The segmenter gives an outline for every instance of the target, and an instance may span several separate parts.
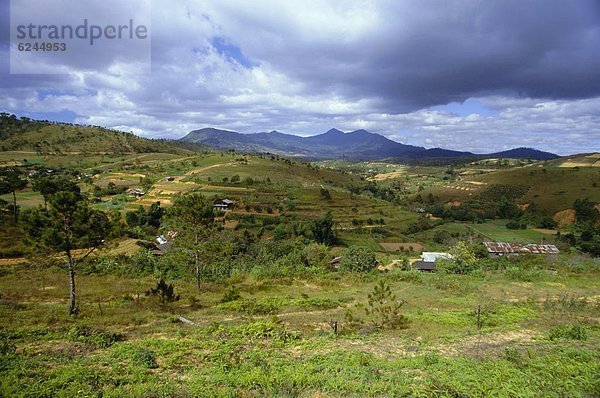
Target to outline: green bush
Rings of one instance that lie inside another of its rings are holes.
[[[226,303],[234,301],[241,299],[241,296],[238,289],[234,286],[230,286],[225,292],[223,296],[220,301],[220,303]]]
[[[380,280],[374,287],[373,291],[368,296],[368,302],[365,311],[370,318],[374,326],[380,328],[401,329],[406,328],[408,324],[408,320],[404,315],[400,314],[401,307],[405,304],[405,300],[397,300],[396,296],[392,293],[391,288],[384,280]]]
[[[524,282],[529,282],[540,279],[545,276],[545,272],[542,270],[532,269],[526,270],[516,266],[512,266],[505,269],[505,274],[508,279],[516,280]]]
[[[84,324],[79,324],[70,328],[67,333],[68,338],[73,341],[77,341],[92,345],[99,348],[106,348],[123,339],[122,335]]]
[[[303,253],[304,260],[306,265],[310,267],[325,268],[327,267],[330,256],[328,247],[325,244],[311,243],[304,248]]]
[[[135,349],[131,358],[132,363],[135,365],[140,365],[144,367],[150,369],[154,369],[159,367],[156,361],[156,354],[151,350],[144,348],[139,347]]]
[[[149,296],[153,296],[158,298],[161,304],[171,303],[180,299],[180,296],[174,293],[174,284],[167,284],[164,279],[160,279],[157,283],[156,287],[148,290],[147,293]]]
[[[233,301],[227,303],[223,303],[220,307],[227,309],[243,313],[250,315],[264,315],[275,314],[279,310],[279,306],[271,300],[263,299],[259,300],[249,299],[243,299],[239,300]]]
[[[452,258],[442,258],[435,262],[438,270],[446,273],[463,274],[467,274],[472,271],[479,268],[478,260],[475,254],[464,241],[460,241],[448,251]]]
[[[579,340],[583,341],[587,340],[587,333],[586,329],[582,326],[578,324],[563,324],[550,329],[548,333],[548,338],[553,341],[561,339]]]
[[[377,261],[374,253],[370,248],[362,247],[349,247],[351,248],[344,249],[341,255],[342,258],[340,262],[340,270],[343,270],[353,272],[366,272],[370,271],[376,267]]]

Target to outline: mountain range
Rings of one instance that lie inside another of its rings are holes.
[[[517,148],[505,151],[493,152],[486,154],[477,154],[465,151],[457,151],[438,148],[427,149],[423,147],[404,144],[391,140],[381,135],[369,132],[363,129],[345,133],[334,128],[322,134],[304,137],[274,131],[251,134],[242,134],[237,132],[212,128],[205,128],[189,132],[186,136],[182,137],[180,141],[190,142],[226,150],[232,149],[242,152],[269,153],[286,156],[293,156],[311,159],[328,159],[345,158],[353,160],[388,160],[445,159],[480,158],[524,158],[538,160],[546,160],[560,157],[555,154],[530,148]]]

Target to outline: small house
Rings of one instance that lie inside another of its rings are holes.
[[[436,262],[428,262],[420,260],[413,263],[414,270],[415,269],[424,272],[432,272],[436,270],[435,263]]]
[[[233,208],[235,203],[234,201],[228,199],[224,199],[217,202],[212,206],[215,208],[221,210],[229,210]]]
[[[145,195],[147,193],[143,190],[138,188],[136,188],[128,190],[128,194],[135,197],[140,197]]]
[[[450,254],[441,252],[422,252],[421,257],[422,261],[434,263],[436,261],[441,258],[451,259],[452,257]]]
[[[167,241],[167,242],[156,245],[151,251],[153,255],[158,256],[160,256],[164,255],[168,253],[172,247],[172,241]]]
[[[526,244],[503,242],[483,242],[483,243],[487,250],[490,257],[515,256],[523,254],[557,254],[561,251],[554,245],[550,244]]]
[[[161,256],[166,254],[172,249],[173,241],[177,234],[177,232],[173,231],[168,231],[167,236],[161,235],[156,238],[157,244],[151,249],[151,253],[156,256]]]
[[[421,260],[414,262],[413,266],[417,271],[432,272],[436,270],[435,264],[437,260],[442,259],[451,259],[452,257],[450,254],[441,252],[423,252],[421,255]]]

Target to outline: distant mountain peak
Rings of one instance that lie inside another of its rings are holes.
[[[359,129],[354,131],[353,131],[347,134],[358,134],[362,135],[365,134],[372,135],[374,134],[364,129]]]
[[[436,148],[428,149],[421,147],[403,144],[392,140],[384,136],[360,129],[347,133],[332,127],[327,132],[313,136],[303,137],[282,133],[274,129],[268,133],[244,134],[211,128],[205,128],[191,132],[180,140],[198,143],[221,149],[233,149],[249,152],[267,152],[290,156],[324,159],[346,158],[358,160],[399,159],[413,159],[428,158],[445,159],[500,157],[506,157],[538,159],[549,159],[557,157],[557,155],[528,148],[518,148],[487,155],[480,155],[468,152]]]

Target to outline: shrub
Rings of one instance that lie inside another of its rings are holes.
[[[508,222],[507,221],[506,228],[509,229],[516,230],[521,229],[521,225],[519,222],[512,220]]]
[[[144,348],[136,348],[131,358],[132,362],[137,365],[140,365],[149,369],[154,369],[159,367],[156,361],[156,354],[152,351],[148,349]]]
[[[541,270],[534,269],[526,270],[516,266],[512,266],[507,268],[505,272],[506,276],[510,279],[516,280],[524,282],[530,282],[541,278],[545,276],[545,272]]]
[[[395,281],[400,281],[417,283],[421,283],[423,280],[423,275],[421,271],[415,270],[402,270],[395,267],[388,275],[388,279]]]
[[[342,258],[340,262],[340,269],[342,270],[354,272],[367,272],[375,268],[377,264],[377,261],[374,253],[371,249],[364,247],[352,247],[345,249],[342,253]]]
[[[11,342],[8,338],[5,338],[0,344],[0,355],[6,356],[8,355],[12,355],[16,353],[16,345]]]
[[[337,240],[334,229],[334,224],[333,217],[331,212],[328,212],[320,218],[314,221],[312,228],[312,232],[315,240],[318,243],[324,244],[329,246],[334,244]]]
[[[548,333],[548,338],[553,341],[561,339],[579,340],[583,341],[587,340],[587,334],[586,329],[582,326],[578,324],[563,324],[550,329]]]
[[[241,296],[238,289],[234,286],[232,286],[226,290],[223,296],[220,301],[222,303],[226,303],[234,301],[241,299]]]
[[[304,248],[303,253],[305,264],[310,267],[315,267],[326,268],[330,257],[329,250],[327,246],[323,244],[311,243]]]
[[[371,317],[372,323],[379,328],[387,328],[396,329],[407,328],[408,320],[404,315],[400,314],[400,308],[405,304],[404,300],[398,301],[392,292],[390,286],[384,280],[380,280],[375,286],[372,292],[368,296],[368,302],[365,311],[367,315]]]
[[[81,342],[92,345],[99,348],[106,348],[123,339],[122,335],[87,325],[79,324],[70,328],[67,333],[68,339]]]
[[[449,254],[453,257],[449,259],[440,259],[436,261],[436,265],[439,270],[447,273],[466,274],[478,268],[478,260],[475,254],[468,246],[466,242],[461,241],[449,250]]]
[[[265,315],[274,314],[278,311],[279,307],[273,302],[269,300],[261,299],[263,300],[245,299],[238,300],[229,302],[222,305],[223,308],[243,313],[250,315]]]
[[[153,296],[157,297],[162,304],[164,304],[180,300],[180,296],[174,293],[174,284],[168,284],[161,278],[157,283],[156,287],[148,290],[147,293],[149,296]]]

